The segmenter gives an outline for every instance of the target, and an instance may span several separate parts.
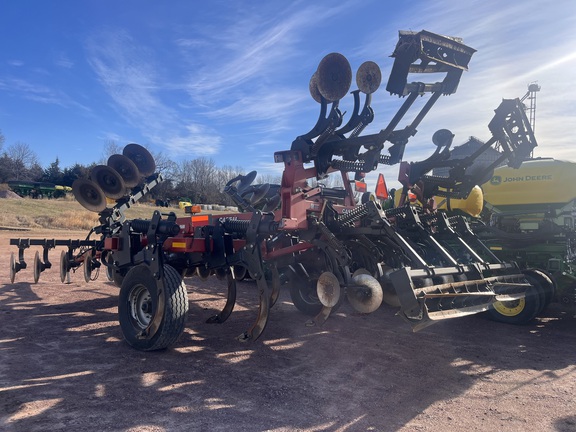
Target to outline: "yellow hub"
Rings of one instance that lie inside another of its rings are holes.
[[[498,301],[493,303],[493,306],[496,311],[502,315],[511,317],[512,316],[516,316],[522,312],[526,305],[526,301],[524,297],[522,299],[510,301],[502,301],[504,302]]]

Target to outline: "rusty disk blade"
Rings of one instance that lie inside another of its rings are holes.
[[[73,194],[76,199],[82,206],[88,210],[100,213],[106,208],[106,196],[100,187],[93,181],[86,179],[78,179],[73,182],[72,188]]]
[[[33,267],[34,274],[33,275],[34,279],[34,283],[38,283],[40,275],[42,271],[42,264],[40,260],[39,253],[37,250],[35,253]]]
[[[13,283],[14,283],[16,271],[16,267],[15,256],[13,252],[12,252],[10,256],[10,269],[9,274],[10,272],[10,282]]]
[[[321,103],[321,99],[322,97],[318,89],[318,76],[316,71],[312,76],[309,83],[309,90],[312,97],[316,102]]]
[[[106,196],[112,199],[118,199],[122,197],[126,194],[126,187],[124,181],[119,173],[111,167],[104,165],[97,165],[90,171],[90,177],[102,190]]]
[[[237,265],[233,267],[234,277],[235,275],[236,280],[242,281],[243,280],[247,277],[248,273],[246,267],[238,265]]]
[[[119,173],[122,178],[124,182],[126,187],[131,188],[137,186],[140,180],[140,173],[135,163],[130,159],[126,156],[118,154],[114,154],[107,160],[107,165]]]
[[[348,300],[355,310],[361,313],[371,313],[377,310],[381,305],[383,298],[383,291],[378,280],[368,274],[358,274],[352,277],[352,283],[356,286],[348,288],[347,293]]]
[[[70,270],[69,261],[68,255],[66,251],[63,250],[61,253],[60,266],[60,279],[62,283],[66,282],[67,277]]]
[[[156,167],[154,159],[150,153],[147,149],[135,143],[132,143],[125,146],[123,150],[123,155],[126,156],[134,162],[142,176],[148,176],[154,173]]]
[[[228,272],[226,268],[222,267],[220,267],[215,270],[215,274],[218,280],[226,280]]]
[[[359,68],[356,75],[356,82],[359,90],[366,94],[370,94],[375,92],[379,87],[381,83],[382,78],[381,71],[379,67],[375,62],[371,61],[365,61]]]
[[[318,89],[320,93],[327,101],[332,102],[339,100],[346,95],[350,88],[352,77],[352,72],[351,67],[346,57],[339,53],[332,53],[325,56],[321,61],[317,69],[318,83]]]
[[[333,273],[329,272],[323,272],[320,276],[317,282],[317,294],[319,299],[323,306],[330,308],[334,307],[338,302],[340,298],[341,289],[340,284],[337,277]]]
[[[84,278],[86,283],[90,282],[91,280],[91,276],[93,268],[92,259],[90,253],[86,253],[84,259]]]
[[[196,268],[196,273],[198,277],[200,277],[201,280],[207,280],[211,274],[211,270],[209,268],[202,266],[200,266]]]

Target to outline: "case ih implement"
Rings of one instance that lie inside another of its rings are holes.
[[[69,272],[83,266],[86,281],[91,280],[94,269],[104,266],[108,277],[120,286],[118,316],[126,342],[141,351],[169,347],[183,332],[188,303],[183,277],[192,274],[205,278],[213,274],[228,281],[228,298],[222,310],[207,322],[222,323],[231,315],[236,300],[236,281],[247,273],[255,280],[260,297],[255,323],[238,337],[242,340],[258,339],[266,327],[270,310],[282,289],[289,289],[294,305],[320,325],[346,296],[354,308],[363,313],[375,312],[383,300],[399,307],[399,312],[416,330],[438,320],[487,311],[495,301],[511,301],[524,298],[526,290],[546,292],[549,281],[539,273],[523,274],[515,265],[499,261],[473,234],[463,218],[450,219],[432,208],[408,206],[384,211],[373,199],[357,205],[352,188],[353,178],[376,169],[379,164],[399,164],[409,138],[440,96],[454,93],[474,51],[458,39],[425,32],[401,32],[386,90],[405,99],[394,118],[379,133],[362,135],[363,130],[374,118],[370,97],[380,86],[381,72],[374,62],[363,63],[356,73],[357,90],[352,91],[354,108],[346,124],[338,102],[348,93],[353,75],[347,59],[336,52],[323,58],[310,82],[310,93],[320,105],[320,116],[311,131],[295,138],[290,149],[274,153],[275,162],[285,164],[281,185],[253,185],[255,172],[232,179],[224,189],[245,212],[221,215],[198,215],[181,218],[155,211],[150,220],[126,220],[124,212],[162,180],[149,153],[139,145],[129,144],[120,155],[111,156],[107,166],[97,166],[89,179],[78,180],[72,189],[81,205],[100,214],[100,225],[92,229],[86,240],[39,240],[11,239],[11,245],[19,246],[18,260],[11,259],[11,281],[19,270],[26,268],[23,251],[30,246],[42,246],[43,260],[36,253],[34,264],[34,281],[49,266],[48,249],[65,245],[60,264],[61,280],[65,281]],[[509,161],[529,153],[534,143],[506,133],[519,125],[510,123],[511,113],[503,113],[497,137]],[[435,134],[436,157],[445,157],[453,135],[444,130]],[[407,127],[397,128],[419,96],[428,98]],[[427,173],[411,163],[406,185],[413,188]],[[343,188],[325,187],[321,181],[333,172],[342,176]],[[409,82],[410,75],[444,77],[438,82]],[[106,197],[118,200],[113,208],[106,208]],[[441,186],[448,191],[454,187],[447,179]],[[92,234],[100,237],[90,241]]]

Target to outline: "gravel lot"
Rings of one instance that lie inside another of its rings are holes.
[[[249,327],[256,315],[256,291],[254,283],[240,282],[237,308],[227,322],[218,325],[204,322],[225,303],[225,286],[215,278],[205,282],[195,278],[186,279],[191,304],[186,331],[175,346],[160,352],[145,353],[134,350],[123,341],[116,315],[118,290],[102,273],[97,280],[86,284],[80,271],[72,276],[71,284],[60,284],[58,268],[60,249],[52,252],[53,269],[43,273],[38,284],[32,284],[33,247],[25,253],[30,266],[17,274],[15,284],[9,284],[10,237],[76,238],[74,233],[0,231],[0,430],[7,431],[381,431],[576,431],[576,320],[573,312],[553,303],[541,318],[526,326],[507,326],[475,316],[442,322],[415,334],[395,313],[394,308],[384,305],[372,315],[357,314],[347,303],[321,327],[305,327],[306,317],[294,308],[287,293],[282,293],[261,340],[243,344],[235,338]]]

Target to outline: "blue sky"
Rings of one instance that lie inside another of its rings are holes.
[[[265,174],[279,173],[283,166],[273,163],[273,152],[290,148],[293,138],[310,130],[317,118],[320,106],[309,96],[308,83],[323,56],[336,50],[348,58],[354,71],[364,60],[376,61],[382,70],[384,85],[372,98],[376,118],[365,134],[384,128],[402,101],[383,90],[392,64],[391,57],[399,30],[422,30],[462,37],[467,45],[477,49],[455,95],[440,98],[408,145],[404,160],[420,160],[432,151],[431,136],[436,129],[449,128],[456,134],[455,145],[465,142],[470,135],[486,140],[490,138],[487,125],[502,98],[522,97],[532,81],[542,86],[537,98],[536,133],[539,145],[534,155],[576,160],[573,129],[576,124],[576,4],[573,0],[541,1],[457,1],[449,0],[399,2],[379,1],[198,1],[18,0],[0,0],[0,129],[6,139],[4,146],[24,141],[36,152],[43,167],[59,157],[62,167],[91,163],[101,158],[105,143],[112,140],[121,146],[135,141],[176,161],[204,156],[213,158],[217,165],[239,166]],[[392,184],[398,167],[382,168]],[[351,98],[341,101],[342,109],[351,112]]]

